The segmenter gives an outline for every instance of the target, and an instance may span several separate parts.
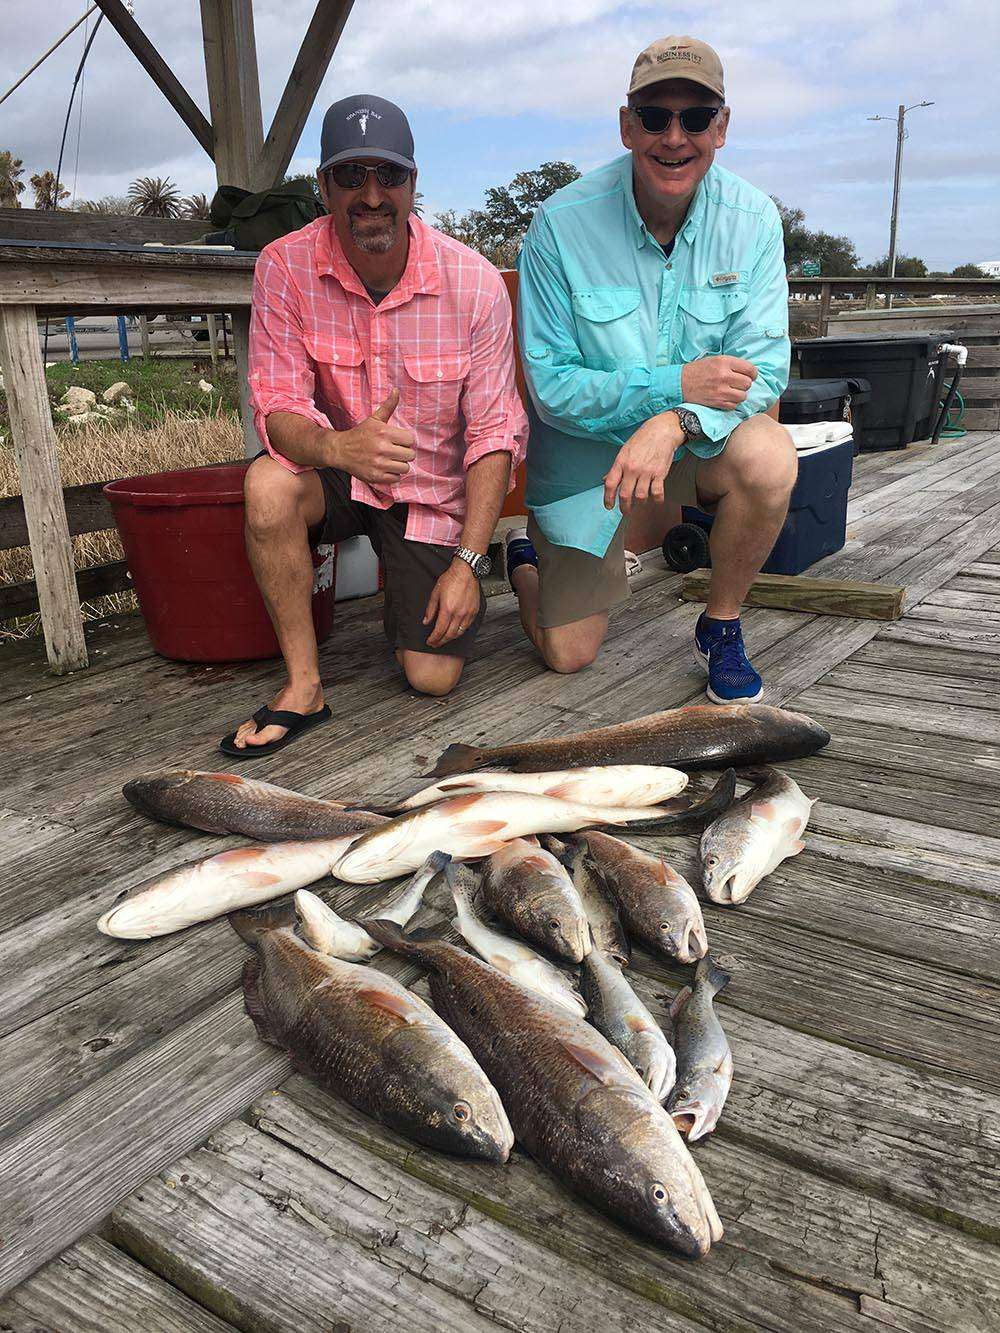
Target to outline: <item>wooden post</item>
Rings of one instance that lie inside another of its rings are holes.
[[[824,282],[821,287],[818,336],[823,337],[827,336],[832,289],[830,282]]]
[[[866,285],[865,294],[865,310],[875,309],[877,302],[877,291],[875,283],[870,283]]]
[[[218,337],[216,319],[215,314],[209,313],[207,319],[208,338],[212,363],[214,372],[218,370],[219,356]]]
[[[252,409],[250,403],[246,368],[248,361],[250,308],[235,308],[231,313],[233,340],[233,353],[237,371],[240,403],[241,419],[243,428],[245,453],[247,457],[253,457],[260,451],[261,445],[254,426]]]
[[[36,309],[32,305],[0,305],[0,357],[4,366],[14,448],[17,459],[48,660],[56,674],[64,674],[89,665],[74,571],[73,556],[63,498],[55,431],[53,426],[38,335]]]
[[[201,15],[218,184],[236,185],[249,190],[264,188],[269,182],[259,181],[260,161],[263,145],[263,130],[256,49],[254,35],[252,0],[201,0]]]
[[[270,184],[261,176],[261,160],[264,138],[251,0],[201,0],[201,13],[218,185],[233,184],[252,191]],[[233,309],[232,314],[234,356],[236,364],[246,456],[258,453],[260,444],[252,423],[247,380],[250,309]]]
[[[150,358],[150,345],[148,324],[148,320],[145,312],[139,315],[141,350],[142,359],[147,360]]]

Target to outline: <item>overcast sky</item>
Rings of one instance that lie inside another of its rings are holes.
[[[936,102],[907,117],[899,248],[942,270],[967,261],[1000,260],[1000,70],[1000,7],[995,0],[953,0],[931,5],[917,0],[761,0],[752,7],[721,0],[663,6],[593,0],[357,0],[293,162],[293,170],[315,169],[321,113],[333,99],[356,92],[378,93],[402,104],[413,125],[428,220],[441,209],[478,206],[484,190],[546,160],[567,159],[584,171],[619,153],[617,110],[637,50],[671,29],[710,41],[722,56],[733,120],[722,162],[763,189],[805,210],[809,226],[850,235],[865,262],[887,252],[895,126],[867,121],[873,113],[894,116],[898,103]],[[86,68],[81,117],[74,113],[63,171],[63,182],[80,198],[124,193],[136,175],[169,176],[186,193],[215,189],[213,166],[106,21],[94,43]],[[82,27],[0,109],[0,146],[25,159],[28,174],[55,167],[70,88],[85,40]],[[82,0],[1,0],[0,94],[86,9]],[[135,16],[196,101],[207,111],[198,0],[135,0]],[[255,19],[266,127],[313,9],[313,0],[255,0]]]

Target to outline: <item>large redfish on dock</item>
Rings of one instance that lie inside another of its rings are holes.
[[[589,831],[582,835],[591,856],[604,874],[604,883],[616,904],[630,936],[643,941],[649,948],[685,963],[693,962],[707,954],[708,942],[701,907],[693,890],[684,878],[660,856],[639,850],[623,840],[597,831]]]
[[[560,833],[595,825],[624,825],[636,820],[644,830],[656,830],[665,819],[671,825],[675,818],[668,807],[607,807],[567,801],[550,796],[512,792],[484,792],[457,796],[404,813],[360,836],[331,870],[335,876],[350,883],[369,883],[400,876],[418,868],[433,851],[442,851],[457,859],[475,859],[490,855],[507,842],[542,832]]]
[[[384,816],[369,811],[347,808],[340,803],[309,797],[272,784],[233,773],[186,770],[164,770],[148,773],[126,783],[122,790],[127,801],[142,814],[162,822],[219,834],[233,833],[259,841],[289,841],[357,834],[386,821]]]
[[[234,913],[230,923],[256,951],[243,968],[244,1003],[261,1039],[289,1053],[297,1068],[356,1107],[417,1142],[438,1150],[499,1162],[506,1162],[513,1144],[513,1133],[499,1096],[466,1044],[432,1009],[398,981],[372,968],[315,952],[289,928],[270,924],[283,917],[267,908],[261,913]]]
[[[641,1232],[688,1255],[704,1256],[723,1229],[704,1180],[669,1116],[624,1057],[588,1023],[506,977],[450,943],[408,938],[393,923],[370,921],[366,928],[385,945],[429,969],[434,1007],[467,1043],[503,1100],[517,1139],[537,1161],[601,1210]]]
[[[487,767],[509,768],[518,771],[541,771],[595,765],[630,764],[663,765],[688,769],[736,767],[805,757],[826,746],[831,738],[826,729],[805,715],[762,704],[721,706],[706,703],[659,712],[616,725],[545,740],[486,747],[452,744],[442,753],[430,775],[437,778]]]
[[[239,848],[188,863],[150,879],[122,897],[98,920],[98,929],[106,935],[122,938],[148,938],[164,935],[242,908],[259,904],[304,887],[328,875],[331,866],[352,844],[351,836],[334,839],[283,843]]]

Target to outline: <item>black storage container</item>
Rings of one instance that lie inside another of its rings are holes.
[[[867,380],[855,377],[850,379],[791,379],[779,402],[779,421],[786,424],[798,424],[837,421],[851,421],[856,453],[864,447],[864,405],[870,398],[870,386]]]
[[[849,438],[841,443],[800,455],[797,481],[791,497],[788,514],[775,546],[763,568],[763,572],[777,574],[799,574],[825,556],[841,549],[845,543],[848,493],[852,478],[854,442]],[[683,520],[710,530],[713,517],[695,508],[683,507]]]
[[[930,434],[939,401],[945,361],[937,352],[940,345],[953,340],[953,333],[942,331],[909,331],[898,333],[848,334],[793,342],[793,353],[803,380],[828,377],[863,378],[870,382],[871,394],[864,411],[864,425],[858,448],[868,451],[897,449]]]

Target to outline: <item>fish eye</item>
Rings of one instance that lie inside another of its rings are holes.
[[[711,853],[705,859],[705,864],[707,868],[714,868],[714,866],[718,864],[720,858],[717,854]]]
[[[460,1101],[453,1106],[453,1114],[455,1119],[461,1123],[463,1123],[471,1119],[472,1115],[472,1110],[468,1103]]]
[[[558,920],[554,919],[550,919],[548,923],[549,930],[555,931],[559,929],[560,924]]]
[[[661,1182],[654,1181],[650,1187],[650,1195],[654,1202],[661,1204],[668,1202],[669,1196],[667,1189]]]

